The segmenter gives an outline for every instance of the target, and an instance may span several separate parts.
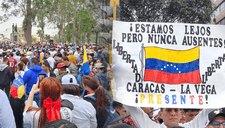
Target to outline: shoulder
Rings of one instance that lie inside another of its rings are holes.
[[[85,101],[86,99],[86,101],[91,103],[95,109],[97,108],[96,103],[96,102],[92,97],[88,96],[87,96],[83,98]]]
[[[25,126],[33,126],[34,127],[38,125],[38,120],[40,115],[40,111],[31,111],[27,112],[27,110],[23,112],[23,121]]]
[[[0,95],[1,99],[0,97],[0,103],[3,102],[7,102],[8,99],[6,93],[2,90],[0,88]]]
[[[69,108],[65,107],[61,107],[60,112],[62,119],[64,119],[68,121],[72,122],[72,112]]]

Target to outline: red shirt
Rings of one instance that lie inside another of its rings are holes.
[[[12,72],[15,72],[15,67],[17,63],[16,59],[15,59],[12,57],[11,56],[8,60],[8,64],[11,69]]]

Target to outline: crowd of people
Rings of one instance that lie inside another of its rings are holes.
[[[110,82],[111,78],[109,74],[113,72],[109,63],[109,53],[106,47],[87,43],[77,46],[71,43],[63,44],[57,44],[45,42],[38,42],[29,47],[24,44],[5,42],[0,42],[0,106],[0,128],[58,128],[120,128],[225,128],[225,109],[191,109],[169,108],[135,107],[126,105],[113,100],[111,92]]]

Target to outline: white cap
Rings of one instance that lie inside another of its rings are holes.
[[[79,84],[78,84],[76,79],[73,75],[69,74],[65,75],[62,77],[62,85],[78,85],[79,87]]]
[[[73,51],[71,50],[70,49],[69,54],[73,54]]]

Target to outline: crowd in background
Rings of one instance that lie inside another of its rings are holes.
[[[188,109],[168,108],[136,107],[128,106],[113,100],[110,84],[112,70],[109,61],[109,52],[108,47],[96,45],[91,43],[85,43],[78,46],[71,43],[61,44],[42,42],[36,43],[29,47],[24,44],[5,42],[0,42],[0,105],[0,128],[43,128],[53,127],[84,128],[161,128],[173,127],[198,128],[225,128],[225,115],[223,109]],[[25,86],[16,85],[18,82]],[[45,76],[42,81],[41,75]]]

